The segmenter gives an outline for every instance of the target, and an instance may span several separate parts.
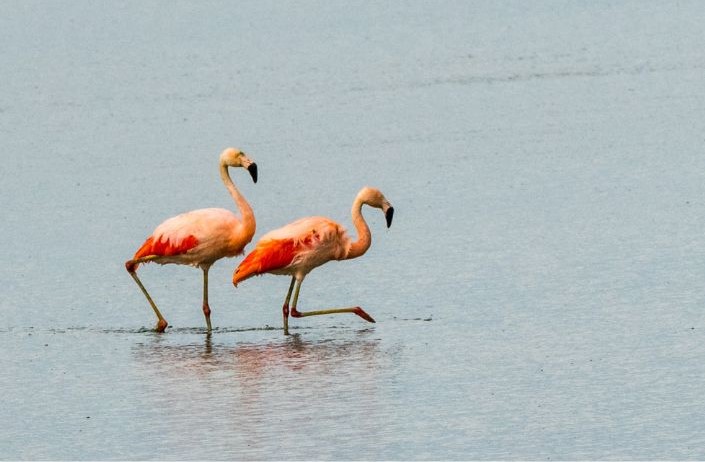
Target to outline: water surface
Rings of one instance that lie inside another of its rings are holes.
[[[703,6],[700,2],[543,3],[539,5],[491,2],[393,3],[296,2],[64,4],[31,1],[0,3],[0,105],[2,241],[0,316],[0,458],[19,459],[703,459],[705,443],[704,241],[701,230],[705,209]],[[359,304],[378,320],[371,325],[352,315],[292,320],[293,336],[282,336],[280,309],[289,280],[267,275],[233,288],[229,281],[238,259],[219,261],[210,272],[214,334],[205,336],[199,270],[176,266],[143,266],[140,275],[172,326],[163,336],[151,332],[153,313],[122,265],[156,226],[168,216],[199,207],[234,207],[217,174],[217,154],[230,144],[244,148],[259,165],[260,180],[255,186],[243,170],[231,173],[257,215],[258,235],[305,215],[326,215],[351,228],[349,207],[358,189],[367,184],[379,187],[396,207],[394,225],[387,231],[381,212],[365,209],[374,243],[365,257],[315,270],[301,287],[301,309]]]

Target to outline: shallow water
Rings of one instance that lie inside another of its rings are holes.
[[[0,183],[3,252],[0,333],[0,459],[704,459],[705,243],[700,230],[705,210],[703,3],[546,3],[448,2],[444,3],[234,2],[102,5],[93,3],[1,2],[0,11],[0,134],[4,174]],[[244,171],[231,174],[257,213],[258,235],[304,215],[326,215],[350,227],[349,205],[362,185],[379,186],[397,209],[389,231],[377,209],[365,210],[374,237],[370,252],[357,260],[330,264],[311,273],[301,288],[303,310],[350,304],[363,306],[378,322],[372,325],[350,315],[291,320],[293,336],[282,336],[280,308],[289,280],[267,275],[233,288],[229,281],[238,259],[219,261],[210,272],[214,334],[205,336],[199,270],[176,266],[145,266],[139,273],[172,326],[162,335],[151,332],[153,313],[122,265],[158,223],[176,213],[200,207],[233,207],[217,173],[217,155],[227,145],[243,147],[259,165],[260,180],[255,186]]]

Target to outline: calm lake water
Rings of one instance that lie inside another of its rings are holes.
[[[119,3],[0,1],[0,99],[2,286],[0,306],[0,459],[705,459],[705,133],[705,2],[123,2]],[[195,207],[234,207],[216,171],[219,152],[231,144],[245,149],[260,167],[256,186],[242,169],[231,174],[255,210],[259,235],[304,215],[325,215],[352,228],[349,212],[354,195],[364,184],[379,187],[396,207],[395,222],[388,231],[379,210],[365,209],[374,243],[365,257],[318,268],[303,283],[300,309],[361,305],[378,320],[371,325],[352,315],[294,319],[289,338],[281,330],[281,307],[289,279],[265,275],[232,288],[231,276],[239,258],[219,261],[210,272],[214,334],[206,337],[201,309],[201,273],[190,267],[147,265],[139,273],[172,326],[162,335],[150,332],[155,317],[123,265],[161,220]]]

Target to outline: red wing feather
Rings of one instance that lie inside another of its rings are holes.
[[[135,254],[133,258],[134,260],[145,257],[154,255],[161,256],[170,256],[182,254],[198,245],[198,241],[195,236],[190,235],[179,241],[173,241],[167,237],[167,238],[162,237],[156,242],[153,236],[149,237]]]
[[[236,269],[233,276],[233,283],[236,285],[240,282],[252,276],[257,275],[288,266],[294,259],[296,255],[296,245],[293,239],[287,239],[283,240],[268,240],[264,242],[260,242],[251,253],[249,253]]]

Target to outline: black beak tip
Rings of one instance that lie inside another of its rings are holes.
[[[256,163],[251,163],[247,168],[255,184],[256,182],[257,184],[258,174],[258,169]]]
[[[393,207],[389,207],[386,212],[385,215],[387,226],[389,228],[391,226],[394,213],[394,209]]]

